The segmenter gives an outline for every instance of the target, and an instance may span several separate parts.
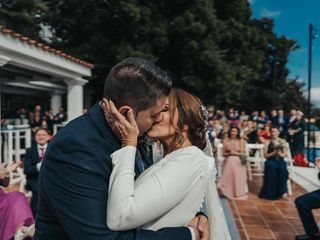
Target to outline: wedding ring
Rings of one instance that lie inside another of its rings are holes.
[[[109,119],[110,124],[114,124],[114,120],[113,119]]]

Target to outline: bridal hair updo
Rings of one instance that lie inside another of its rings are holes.
[[[202,150],[206,147],[207,121],[206,117],[205,110],[199,98],[181,89],[177,88],[172,88],[168,98],[169,103],[170,121],[172,125],[175,130],[175,135],[174,140],[178,148],[183,144],[185,140],[182,134],[183,125],[187,125],[189,127],[188,132],[188,137],[192,144],[196,146]],[[174,122],[175,114],[178,114],[178,122],[176,125]]]

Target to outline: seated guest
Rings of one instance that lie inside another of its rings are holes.
[[[320,235],[319,228],[316,222],[312,213],[312,210],[320,208],[320,190],[315,190],[317,191],[310,192],[296,198],[295,203],[296,206],[300,216],[301,221],[305,230],[306,235],[300,235],[296,236],[295,240],[320,240]],[[319,169],[320,167],[320,159],[316,161],[316,165]],[[318,177],[320,181],[320,173],[318,173]]]
[[[257,132],[258,138],[258,143],[262,143],[263,144],[268,140],[270,139],[270,128],[269,124],[264,124],[260,129],[259,128]]]
[[[249,116],[247,115],[245,111],[241,111],[240,115],[239,119],[240,117],[240,122],[241,122],[245,120],[249,121],[247,120],[249,120]]]
[[[268,123],[269,119],[269,117],[267,116],[265,111],[264,110],[260,112],[260,115],[258,119],[258,123],[262,125],[260,126],[265,125]]]
[[[243,139],[248,142],[246,143],[250,143],[254,144],[258,142],[258,135],[257,122],[252,121],[248,121],[248,126],[246,130],[245,130],[243,134]]]
[[[270,119],[271,123],[273,126],[277,126],[278,119],[278,115],[277,110],[273,109],[272,111],[271,109],[270,115]]]
[[[40,127],[41,127],[42,121],[43,115],[42,117],[41,107],[40,105],[36,105],[34,109],[34,112],[29,113],[29,123],[33,133],[35,133],[36,129]]]
[[[278,126],[280,133],[280,137],[285,138],[283,139],[287,139],[287,131],[289,118],[288,117],[284,115],[284,111],[283,110],[279,110],[278,113],[277,122],[276,120],[276,125]]]
[[[35,134],[36,145],[26,150],[26,153],[24,161],[24,172],[27,178],[27,182],[26,189],[32,191],[32,196],[31,205],[33,216],[36,217],[37,204],[38,196],[38,177],[42,162],[44,158],[45,152],[47,148],[47,144],[50,138],[48,130],[43,128],[38,128]]]
[[[0,187],[0,240],[9,240],[13,239],[17,240],[21,240],[27,237],[32,237],[34,233],[34,221],[30,207],[26,198],[24,194],[19,192],[15,192],[5,193]],[[7,166],[0,164],[0,185],[5,187],[9,185],[9,173],[13,171],[18,167],[20,163],[14,163]]]
[[[60,124],[66,121],[67,119],[67,115],[62,106],[59,107],[59,111],[56,115],[55,118],[55,122],[59,124]]]
[[[258,111],[254,111],[251,113],[250,120],[253,121],[258,122],[259,120],[259,112]]]
[[[280,198],[287,194],[287,186],[288,174],[287,165],[284,159],[287,154],[285,147],[286,143],[284,139],[279,138],[280,132],[277,127],[271,127],[271,139],[265,143],[265,147],[264,154],[266,159],[264,173],[264,180],[262,189],[260,193],[259,192],[259,197],[271,200],[275,200]]]

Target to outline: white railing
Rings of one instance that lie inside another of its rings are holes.
[[[4,162],[8,164],[21,160],[21,155],[25,154],[27,148],[31,147],[31,130],[28,125],[17,125],[13,126],[9,126],[9,129],[2,129],[1,132],[0,142],[1,150],[3,145],[3,159],[2,156],[2,152],[0,155],[0,163]],[[19,190],[23,193],[26,182],[26,178],[23,172],[23,168],[18,167],[16,171],[10,173],[10,184],[20,183]],[[22,140],[24,143],[24,148],[21,147]]]
[[[311,131],[310,134],[311,139],[310,144],[310,148],[320,148],[320,131]],[[304,131],[304,141],[306,147],[308,144],[308,131]]]
[[[65,121],[64,123],[58,124],[54,124],[53,129],[53,135],[57,135],[56,134],[59,130],[65,126],[66,126],[67,123]]]
[[[31,146],[31,129],[27,126],[29,125],[16,125],[18,126],[14,126],[14,128],[6,129],[1,130],[1,146],[4,145],[3,160],[2,157],[2,153],[0,156],[0,162],[5,162],[9,164],[13,162],[14,160],[16,161],[21,160],[21,155],[25,154],[26,148],[32,147]],[[21,141],[24,141],[24,146],[22,149],[21,145]]]

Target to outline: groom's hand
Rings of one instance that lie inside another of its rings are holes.
[[[206,216],[202,215],[198,215],[199,220],[198,223],[197,227],[199,231],[200,235],[200,240],[210,240],[210,229],[208,219]]]

